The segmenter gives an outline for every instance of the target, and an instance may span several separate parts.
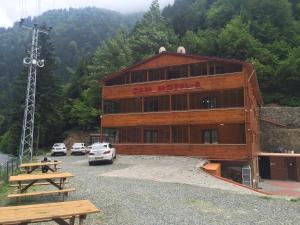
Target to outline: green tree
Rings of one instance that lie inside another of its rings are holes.
[[[178,41],[176,35],[171,27],[167,23],[161,15],[158,2],[157,0],[154,0],[151,5],[149,11],[145,13],[141,21],[138,22],[132,31],[130,38],[131,47],[133,54],[134,61],[138,61],[145,58],[149,57],[158,52],[159,47],[163,46],[167,48],[165,49],[171,50]]]

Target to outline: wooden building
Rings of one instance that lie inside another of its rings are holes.
[[[213,162],[221,162],[223,175],[237,180],[235,171],[240,171],[243,166],[251,166],[252,181],[258,174],[257,157],[260,150],[260,141],[258,115],[258,108],[262,103],[261,97],[255,71],[252,64],[240,61],[211,57],[190,55],[180,53],[162,52],[141,62],[110,75],[102,81],[102,105],[103,113],[101,121],[101,134],[108,141],[115,143],[118,153],[127,154],[192,156],[206,157]]]
[[[283,180],[297,181],[300,182],[300,154],[283,153],[279,153],[261,152],[259,155],[259,171],[261,179]]]

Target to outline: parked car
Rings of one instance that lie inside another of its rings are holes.
[[[116,157],[116,149],[109,143],[96,143],[92,145],[92,148],[90,152],[88,157],[89,165],[93,165],[97,162],[104,161],[108,161],[112,164],[114,160]]]
[[[89,153],[91,151],[92,147],[92,145],[91,145],[87,146],[86,150],[87,148],[87,153]]]
[[[64,143],[55,143],[52,148],[51,151],[51,155],[53,156],[58,154],[65,155],[67,154],[67,149]]]
[[[87,150],[84,143],[74,143],[72,146],[71,151],[71,155],[78,154],[86,154]]]

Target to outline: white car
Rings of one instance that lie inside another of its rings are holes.
[[[72,146],[71,151],[71,155],[78,154],[86,154],[87,150],[84,143],[74,143]]]
[[[89,165],[92,165],[96,163],[97,162],[104,161],[108,161],[112,164],[114,159],[116,158],[116,149],[109,143],[94,143],[88,157]]]
[[[59,154],[66,155],[67,153],[67,149],[64,143],[55,143],[52,148],[51,151],[51,155],[53,156],[57,154]]]

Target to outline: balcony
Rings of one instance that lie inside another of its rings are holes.
[[[133,98],[141,96],[156,96],[168,94],[181,93],[200,91],[204,92],[217,90],[236,89],[244,87],[244,76],[243,72],[237,72],[233,73],[230,73],[218,75],[214,75],[194,77],[188,77],[176,79],[168,80],[155,81],[149,82],[119,85],[111,86],[104,86],[102,89],[102,96],[103,100],[129,98]]]
[[[111,127],[134,126],[157,125],[177,125],[184,124],[182,125],[203,124],[210,124],[233,123],[245,123],[245,112],[243,107],[238,108],[215,109],[199,110],[177,111],[158,112],[144,113],[117,114],[113,114],[103,115],[101,121],[102,127]]]

